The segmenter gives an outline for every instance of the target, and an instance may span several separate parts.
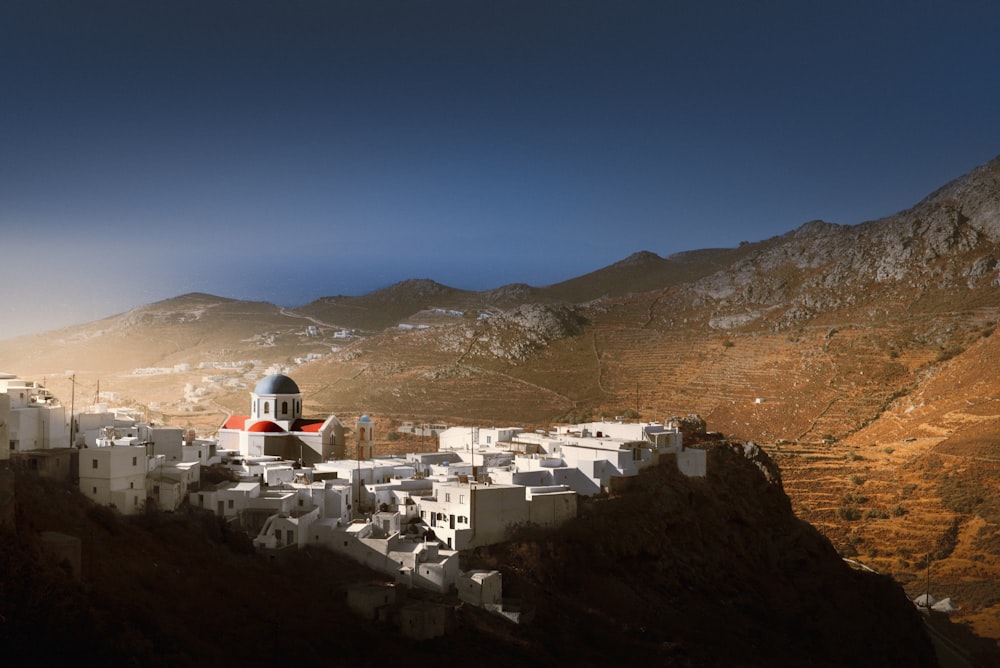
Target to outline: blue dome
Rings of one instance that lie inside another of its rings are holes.
[[[265,377],[258,382],[253,392],[259,395],[300,394],[299,386],[289,377],[282,374],[274,374]]]
[[[359,422],[363,422],[368,423],[366,422],[371,422],[371,418],[367,415],[363,415],[359,418]]]

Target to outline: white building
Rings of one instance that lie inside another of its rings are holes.
[[[97,503],[114,507],[124,514],[133,514],[144,510],[146,498],[146,478],[148,471],[146,448],[140,445],[116,445],[109,441],[99,441],[100,447],[87,448],[80,451],[78,470],[80,491],[86,496]]]
[[[484,608],[490,605],[502,605],[502,574],[495,570],[472,570],[462,573],[458,578],[456,584],[459,597],[462,601],[478,607]]]
[[[530,509],[525,487],[514,485],[490,485],[459,480],[435,483],[434,496],[420,499],[420,516],[437,538],[452,549],[460,550],[504,541],[514,527],[529,524],[531,520]]]
[[[146,481],[147,498],[152,500],[160,510],[172,511],[178,508],[190,492],[196,490],[200,483],[200,462],[169,462],[164,455],[156,455],[150,459],[150,469]]]
[[[272,455],[309,465],[334,457],[343,457],[345,448],[344,428],[339,419],[332,415],[322,419],[307,419],[302,417],[302,393],[292,379],[282,374],[272,374],[259,381],[251,394],[249,415],[231,416],[218,430],[218,449],[223,450],[236,450],[244,455],[252,457]]]
[[[10,438],[10,398],[4,393],[0,393],[0,461],[4,461],[9,460],[10,452],[13,448],[13,444]]]
[[[4,421],[7,426],[7,459],[11,452],[23,452],[33,450],[58,448],[70,446],[65,409],[46,388],[32,381],[25,381],[11,374],[0,374],[0,393],[7,396],[7,417]]]

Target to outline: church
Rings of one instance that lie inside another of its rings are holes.
[[[294,380],[284,374],[273,374],[261,379],[250,394],[250,414],[230,416],[218,430],[218,449],[223,450],[237,450],[247,457],[277,456],[287,460],[298,461],[307,466],[332,458],[343,458],[345,450],[345,430],[340,420],[332,415],[324,419],[302,418],[302,393]]]

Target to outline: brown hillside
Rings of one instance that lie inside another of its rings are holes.
[[[856,555],[905,582],[917,582],[925,555],[975,627],[1000,639],[1000,596],[988,583],[1000,580],[1000,541],[991,500],[1000,488],[993,471],[998,365],[993,332],[1000,315],[1000,164],[999,158],[956,180],[896,216],[849,226],[814,221],[784,235],[735,249],[702,251],[665,258],[642,252],[590,275],[545,288],[512,285],[485,293],[460,291],[425,280],[407,281],[365,297],[324,299],[297,310],[195,295],[155,304],[97,323],[0,343],[0,369],[47,382],[65,402],[73,390],[63,372],[77,369],[77,397],[94,398],[96,384],[146,405],[156,402],[154,418],[211,432],[228,413],[245,411],[247,391],[274,364],[294,375],[313,414],[369,412],[385,422],[404,419],[545,426],[553,421],[633,415],[660,420],[697,411],[716,431],[774,446],[796,511],[825,532],[842,552]],[[135,375],[132,368],[190,364],[190,368],[154,376]],[[231,361],[232,369],[201,369],[201,362]],[[361,339],[337,336],[342,327],[364,329]]]

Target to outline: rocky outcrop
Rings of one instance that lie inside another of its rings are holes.
[[[505,590],[537,607],[536,628],[524,629],[524,641],[541,644],[540,664],[569,663],[599,666],[596,657],[614,657],[614,664],[638,663],[675,666],[764,665],[799,666],[933,666],[937,664],[917,613],[900,588],[887,577],[850,570],[825,538],[795,517],[768,455],[753,444],[720,442],[709,447],[707,479],[687,478],[668,465],[648,469],[621,497],[582,504],[580,518],[555,532],[524,531],[507,544],[479,549],[471,560],[475,566],[502,570]],[[551,642],[551,638],[587,638],[586,644]]]
[[[522,361],[555,340],[581,334],[586,321],[575,308],[565,305],[524,304],[511,311],[492,316],[482,324],[475,349],[476,353],[509,361]]]

